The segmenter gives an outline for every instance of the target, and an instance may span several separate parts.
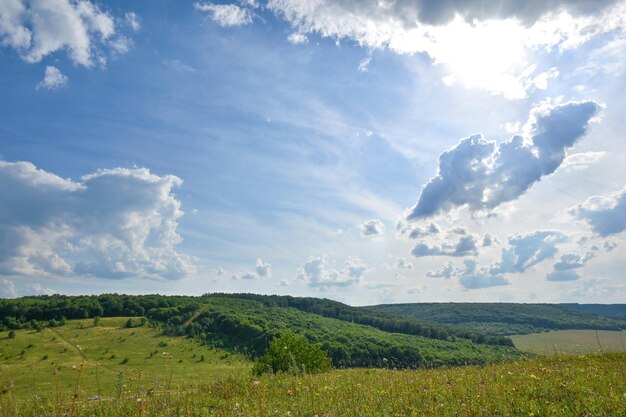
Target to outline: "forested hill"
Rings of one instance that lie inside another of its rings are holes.
[[[482,364],[519,356],[519,352],[513,348],[510,339],[499,337],[485,337],[475,331],[469,332],[448,326],[423,322],[360,309],[328,300],[309,298],[262,296],[247,294],[209,294],[198,297],[149,295],[137,296],[107,294],[95,296],[43,296],[6,300],[0,300],[1,326],[6,329],[31,328],[36,330],[48,326],[57,326],[69,319],[100,317],[138,316],[145,318],[129,321],[129,326],[148,325],[159,327],[167,334],[192,337],[207,345],[226,348],[255,357],[262,354],[271,338],[289,331],[302,334],[313,343],[318,343],[327,351],[335,366],[383,366],[414,367],[467,364]]]
[[[566,308],[584,312],[596,314],[602,316],[624,320],[626,320],[626,304],[558,304],[561,306]]]
[[[416,319],[426,319],[442,323],[468,326],[490,335],[501,335],[524,334],[552,330],[577,329],[592,329],[615,330],[626,329],[626,321],[615,317],[608,317],[609,312],[620,312],[619,307],[597,305],[586,309],[587,305],[572,305],[538,304],[494,303],[412,303],[408,304],[391,304],[366,307],[365,309]]]

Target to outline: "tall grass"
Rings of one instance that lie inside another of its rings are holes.
[[[605,353],[585,356],[557,356],[488,366],[409,371],[405,370],[359,369],[335,370],[324,374],[295,376],[287,375],[246,376],[232,377],[208,384],[168,385],[148,382],[139,378],[123,381],[117,394],[106,397],[83,397],[78,389],[76,395],[56,399],[54,392],[45,397],[15,398],[10,387],[0,398],[0,416],[110,416],[115,417],[160,416],[426,416],[626,416],[626,353]]]

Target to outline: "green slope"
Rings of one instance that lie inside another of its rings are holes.
[[[480,364],[518,356],[519,352],[514,349],[510,340],[502,337],[486,337],[479,333],[430,322],[420,321],[362,309],[324,299],[252,295],[248,294],[208,294],[200,297],[162,296],[158,295],[134,296],[108,294],[99,296],[51,296],[27,297],[15,300],[0,300],[0,312],[4,329],[25,327],[35,329],[58,325],[66,319],[95,316],[143,315],[154,325],[159,325],[166,334],[192,337],[210,346],[229,349],[253,358],[261,354],[272,338],[286,331],[303,334],[312,342],[321,344],[331,357],[335,366],[381,366],[424,367],[473,363]]]
[[[443,365],[480,364],[517,357],[519,353],[511,347],[481,344],[452,336],[449,341],[393,332],[387,332],[373,327],[302,311],[291,307],[273,306],[252,299],[228,297],[207,297],[200,313],[192,315],[194,321],[188,322],[185,315],[172,317],[165,322],[187,322],[187,326],[177,330],[196,337],[208,344],[220,347],[226,347],[255,356],[261,353],[271,338],[286,331],[302,334],[313,343],[319,343],[329,354],[335,367],[365,366],[429,367]]]
[[[366,309],[418,319],[427,319],[442,323],[469,326],[486,333],[496,335],[526,334],[550,330],[583,329],[618,330],[626,328],[626,321],[615,318],[611,318],[573,309],[558,305],[542,304],[485,303],[414,303],[410,304],[395,304],[372,306]]]
[[[252,363],[241,355],[234,355],[224,350],[203,346],[192,339],[166,336],[159,330],[146,327],[124,328],[127,318],[103,318],[95,327],[93,319],[68,321],[66,325],[40,330],[17,330],[14,337],[8,338],[8,331],[0,332],[0,381],[4,390],[10,389],[19,394],[44,394],[48,396],[57,391],[61,394],[78,392],[87,395],[112,395],[117,390],[127,389],[136,384],[149,385],[153,383],[174,388],[179,384],[202,383],[247,372]]]

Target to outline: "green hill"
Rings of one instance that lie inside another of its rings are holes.
[[[304,335],[311,342],[320,344],[328,353],[335,367],[367,366],[428,367],[444,365],[481,364],[520,356],[511,341],[502,337],[488,338],[476,332],[467,332],[438,324],[391,316],[385,313],[366,311],[328,300],[290,297],[216,294],[197,297],[162,296],[158,295],[134,296],[109,294],[97,296],[49,296],[29,297],[13,300],[0,300],[0,312],[4,329],[28,328],[36,330],[60,325],[68,319],[93,317],[144,316],[146,324],[159,327],[164,333],[173,336],[188,336],[208,346],[242,354],[250,358],[258,357],[272,338],[286,331]]]
[[[364,309],[416,319],[429,320],[441,323],[469,326],[479,331],[492,335],[506,335],[534,333],[549,330],[585,329],[614,330],[626,329],[626,321],[574,309],[564,305],[540,304],[490,303],[413,303],[411,304],[391,304],[368,307]]]
[[[77,393],[85,395],[113,395],[117,391],[139,384],[148,386],[152,384],[175,387],[181,384],[204,383],[247,372],[252,363],[241,355],[235,355],[224,350],[202,345],[191,339],[163,335],[160,330],[147,327],[126,328],[127,318],[102,318],[95,327],[93,319],[72,320],[61,326],[36,330],[24,329],[15,331],[11,338],[8,331],[0,332],[0,381],[3,392],[10,390],[20,395],[50,395],[58,391],[62,395]]]

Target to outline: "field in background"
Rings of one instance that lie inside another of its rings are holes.
[[[541,354],[559,354],[563,353],[576,354],[582,354],[602,352],[626,352],[626,331],[563,330],[564,331],[556,331],[510,336],[517,348],[523,351]]]
[[[199,345],[196,341],[182,337],[163,336],[159,330],[146,327],[124,328],[128,318],[102,318],[96,327],[93,319],[68,321],[66,325],[54,328],[46,328],[39,332],[32,330],[16,330],[14,338],[8,338],[8,332],[0,332],[0,382],[3,392],[10,390],[18,397],[37,395],[48,396],[58,391],[61,395],[77,393],[82,396],[111,395],[132,386],[149,386],[153,385],[174,387],[180,384],[204,383],[233,375],[248,374],[251,363],[239,355],[234,355],[222,350]]]

